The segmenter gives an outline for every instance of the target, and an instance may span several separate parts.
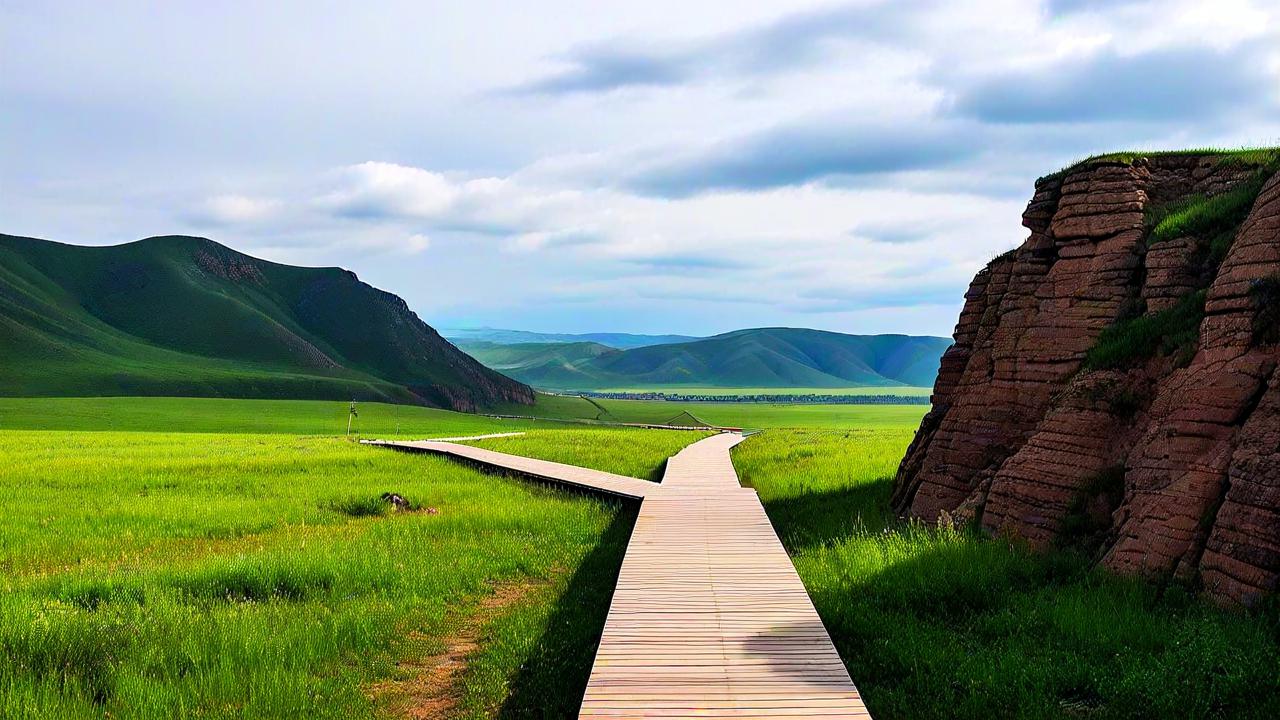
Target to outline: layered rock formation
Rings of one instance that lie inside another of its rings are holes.
[[[1022,220],[1031,234],[1019,249],[993,260],[974,280],[936,382],[933,409],[926,417],[898,472],[893,500],[899,512],[932,522],[944,514],[1041,547],[1069,543],[1087,547],[1108,568],[1158,579],[1189,582],[1220,600],[1248,604],[1276,591],[1280,577],[1280,350],[1275,327],[1280,299],[1280,180],[1273,155],[1260,157],[1176,155],[1090,161],[1039,182]]]

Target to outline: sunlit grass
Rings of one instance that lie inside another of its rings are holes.
[[[367,684],[392,673],[409,631],[440,638],[451,615],[497,583],[537,580],[548,587],[512,612],[582,625],[579,635],[589,654],[601,608],[565,595],[574,572],[588,556],[615,567],[621,548],[600,543],[619,518],[617,505],[480,473],[444,459],[366,447],[338,438],[253,435],[0,431],[0,589],[0,716],[7,718],[196,717],[368,717],[376,711]],[[345,509],[352,499],[374,500],[390,490],[436,512],[386,512],[355,518]],[[499,690],[519,676],[533,646],[509,650],[492,671]],[[539,696],[527,687],[523,702],[537,705]]]
[[[520,436],[469,441],[463,443],[511,454],[582,466],[622,475],[657,481],[661,479],[661,471],[667,458],[675,454],[689,444],[710,434],[705,432],[649,429],[606,429],[602,428],[584,432],[579,429],[536,430]]]
[[[663,423],[686,412],[709,425],[755,429],[766,428],[872,428],[892,424],[909,424],[914,427],[928,410],[928,405],[865,405],[655,401],[645,400],[621,400],[544,395],[540,394],[534,406],[503,406],[501,412],[553,419],[581,419],[633,423]]]
[[[76,431],[0,431],[0,658],[0,718],[372,717],[382,708],[370,684],[405,673],[395,662],[440,651],[453,629],[495,585],[528,585],[527,596],[487,620],[460,680],[457,714],[464,718],[572,716],[578,707],[635,509],[480,472],[442,458],[365,447],[340,437],[291,435],[345,420],[346,405],[332,403],[208,405],[198,400],[184,421],[180,401],[114,401],[97,425],[129,432],[96,432],[85,401],[67,401],[68,418],[45,409],[47,422]],[[1247,617],[1212,609],[1175,587],[1166,591],[1092,570],[1084,559],[1064,552],[1042,555],[963,531],[904,525],[887,508],[891,479],[924,407],[856,406],[858,415],[816,415],[828,428],[770,429],[739,444],[732,457],[743,481],[757,489],[846,664],[877,718],[1100,717],[1270,718],[1280,714],[1280,623],[1272,612]],[[427,411],[411,421],[399,415],[402,433],[423,438],[527,428],[529,434],[475,444],[640,477],[654,477],[662,461],[701,433],[513,423]],[[397,512],[380,499],[393,491],[422,509]],[[215,434],[252,425],[276,427],[274,434]],[[386,406],[364,413],[360,416],[381,431]],[[150,431],[159,423],[204,434]],[[778,423],[805,417],[781,410]]]
[[[1055,172],[1038,179],[1037,184],[1053,179],[1063,177],[1076,169],[1092,163],[1103,162],[1130,164],[1140,158],[1178,156],[1176,157],[1215,156],[1219,164],[1245,168],[1273,166],[1280,163],[1280,147],[1248,147],[1234,148],[1204,147],[1173,150],[1138,150],[1111,152],[1086,157],[1071,163]]]

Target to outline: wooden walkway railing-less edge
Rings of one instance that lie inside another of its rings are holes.
[[[739,433],[721,433],[694,443],[669,459],[662,484],[443,441],[368,441],[374,444],[438,453],[544,480],[643,500],[627,549],[579,715],[582,719],[661,718],[870,718],[868,713],[754,490],[740,486],[728,451],[743,439]]]

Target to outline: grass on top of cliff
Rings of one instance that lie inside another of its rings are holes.
[[[1128,165],[1142,158],[1190,156],[1215,156],[1220,164],[1242,167],[1274,168],[1280,164],[1280,147],[1263,147],[1223,148],[1208,147],[1174,150],[1144,151],[1140,150],[1111,152],[1093,155],[1073,162],[1057,171],[1041,177],[1037,181],[1037,185],[1046,181],[1063,177],[1076,170],[1095,163],[1112,163]]]

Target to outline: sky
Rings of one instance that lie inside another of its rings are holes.
[[[951,335],[969,279],[991,258],[1025,239],[1019,218],[1037,178],[1090,154],[1115,150],[1280,145],[1280,10],[1272,0],[1009,0],[817,2],[562,1],[522,2],[0,2],[0,232],[94,246],[169,234],[202,235],[258,257],[291,264],[347,267],[375,286],[394,292],[436,328],[491,326],[549,332],[712,333],[757,326],[809,327],[846,332]]]

